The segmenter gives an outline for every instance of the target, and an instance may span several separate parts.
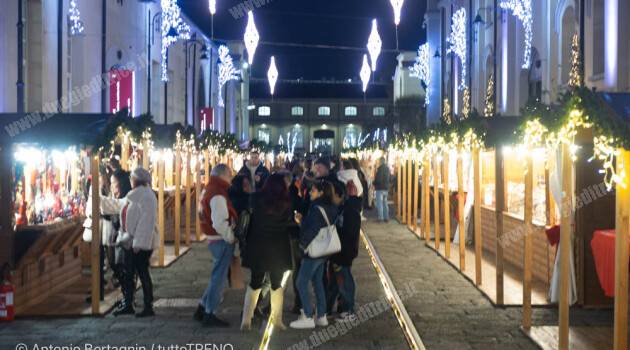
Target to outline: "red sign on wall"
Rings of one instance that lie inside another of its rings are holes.
[[[211,129],[213,126],[213,110],[210,106],[206,108],[202,108],[200,111],[200,122],[201,128],[200,128],[202,132],[206,130]]]
[[[134,115],[133,105],[135,85],[135,76],[133,71],[129,70],[111,70],[109,74],[110,86],[110,113],[116,113],[125,108],[129,108],[130,115]]]

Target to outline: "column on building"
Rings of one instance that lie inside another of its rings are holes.
[[[438,0],[429,0],[425,17],[427,28],[427,40],[429,44],[429,50],[431,53],[430,70],[431,80],[429,86],[431,92],[429,98],[429,103],[427,107],[427,126],[439,123],[441,118],[441,106],[443,97],[442,74],[442,60],[445,56],[441,54],[443,50],[442,41],[442,18],[441,11],[438,7]],[[434,57],[434,52],[439,52],[441,57]]]

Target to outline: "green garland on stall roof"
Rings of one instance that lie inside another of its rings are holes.
[[[145,114],[139,116],[135,118],[129,116],[127,109],[122,109],[122,110],[113,115],[107,122],[104,129],[96,139],[93,145],[96,150],[102,152],[109,150],[112,140],[115,140],[118,135],[118,128],[120,127],[126,130],[130,131],[131,137],[137,140],[142,140],[142,132],[153,128],[155,124],[151,115]]]
[[[214,130],[207,130],[200,135],[198,144],[199,144],[201,148],[205,148],[212,147],[216,148],[221,155],[225,154],[228,151],[240,152],[240,148],[237,140],[235,135],[230,133],[228,134],[224,134]]]
[[[268,153],[274,150],[274,148],[267,143],[263,141],[257,139],[252,139],[249,143],[249,145],[248,149],[251,150],[257,150],[262,153]]]

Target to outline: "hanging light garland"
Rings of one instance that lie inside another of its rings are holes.
[[[364,94],[367,90],[367,89],[371,75],[371,71],[367,56],[368,55],[364,54],[362,67],[360,71],[360,77],[362,81],[362,86]]]
[[[495,99],[494,94],[494,76],[495,75],[491,74],[488,80],[488,84],[487,84],[485,104],[484,111],[484,116],[488,118],[493,117],[495,113],[495,109],[494,102]]]
[[[167,64],[168,54],[168,48],[180,39],[186,40],[190,39],[190,27],[185,23],[181,17],[181,10],[177,4],[177,0],[161,0],[161,7],[162,11],[161,16],[161,35],[162,39],[161,56],[161,79],[164,83],[168,81],[168,68]]]
[[[400,24],[402,8],[404,3],[404,0],[390,0],[390,2],[393,8],[394,14],[394,21],[397,27]]]
[[[373,18],[372,26],[372,30],[370,35],[368,39],[367,48],[370,55],[371,62],[372,66],[372,71],[376,71],[377,61],[382,49],[382,41],[378,32],[377,20]]]
[[[443,109],[442,118],[444,122],[448,125],[450,125],[452,121],[451,118],[451,108],[450,103],[448,98],[445,98],[443,102]]]
[[[513,15],[517,17],[522,23],[525,34],[525,41],[524,60],[522,66],[523,69],[528,69],[531,65],[531,53],[533,34],[533,29],[532,0],[501,0],[498,6],[505,10],[511,10]]]
[[[267,74],[269,84],[270,88],[270,92],[272,96],[274,95],[275,87],[276,83],[278,79],[278,73],[279,75],[275,62],[275,57],[273,56],[272,55],[269,68]]]
[[[451,31],[447,40],[449,46],[446,52],[455,54],[460,59],[461,67],[461,74],[460,83],[458,86],[458,90],[463,90],[466,86],[466,71],[467,39],[467,17],[465,8],[461,8],[452,15]]]
[[[218,104],[220,107],[224,107],[224,102],[222,94],[222,88],[228,81],[233,80],[239,80],[240,70],[238,70],[234,67],[232,58],[229,54],[229,50],[227,46],[221,45],[218,50],[219,55],[218,72]]]
[[[430,53],[429,44],[425,43],[419,47],[417,56],[413,65],[410,70],[410,77],[416,77],[422,81],[426,85],[425,92],[425,106],[429,105],[430,99],[430,68],[429,64],[430,60]]]
[[[77,0],[70,0],[68,17],[70,24],[70,31],[72,36],[80,34],[84,32],[84,26],[81,20],[81,16],[80,12],[78,8]]]
[[[248,62],[250,65],[253,64],[255,54],[260,38],[258,31],[256,27],[253,12],[249,10],[248,15],[248,21],[244,35],[244,40],[245,44],[248,54]]]
[[[615,166],[615,158],[619,156],[620,154],[619,150],[613,146],[616,141],[613,137],[601,136],[596,136],[594,139],[594,152],[593,156],[589,161],[596,159],[602,161],[602,169],[598,170],[600,174],[604,174],[604,182],[609,192],[612,189],[614,185],[618,184],[624,188],[626,188],[626,183],[622,180],[626,177],[625,168],[618,175]]]
[[[470,89],[466,86],[463,93],[463,106],[462,113],[463,119],[467,119],[470,115],[471,111],[471,98]]]
[[[572,42],[571,66],[569,86],[575,88],[582,86],[583,80],[581,74],[581,66],[579,44],[579,36],[577,33],[573,35]]]
[[[216,0],[209,0],[209,10],[212,16],[214,16],[215,15],[217,11],[217,6],[216,8],[217,2]]]

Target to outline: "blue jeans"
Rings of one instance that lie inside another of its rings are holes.
[[[381,220],[389,220],[388,196],[388,191],[386,190],[376,190],[375,193],[375,198],[378,215],[378,219]]]
[[[332,280],[328,290],[327,300],[328,312],[332,314],[335,301],[341,296],[340,307],[341,312],[345,312],[354,313],[356,288],[354,279],[351,270],[351,266],[341,266],[333,264]]]
[[[315,259],[308,257],[304,257],[296,280],[296,284],[300,297],[304,313],[308,317],[313,317],[313,310],[309,295],[309,282],[312,282],[314,288],[316,300],[316,310],[319,317],[326,315],[326,296],[323,281],[324,269],[326,258],[319,258]]]
[[[234,252],[234,245],[222,240],[208,244],[208,247],[213,256],[214,260],[210,281],[199,303],[205,308],[205,312],[209,314],[214,313],[220,302],[222,294],[227,278],[228,269],[232,260]]]

